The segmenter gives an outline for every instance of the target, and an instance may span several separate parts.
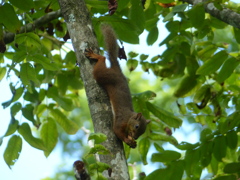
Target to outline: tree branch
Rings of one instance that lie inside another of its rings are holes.
[[[57,11],[51,12],[37,19],[32,23],[28,23],[27,25],[21,27],[21,28],[18,34],[28,32],[30,32],[43,25],[55,19],[56,19],[61,16],[61,11],[59,10]],[[5,44],[11,43],[13,41],[16,34],[15,33],[11,33],[9,32],[4,34],[4,40]]]
[[[102,144],[110,151],[110,155],[99,155],[100,161],[109,164],[112,170],[111,177],[109,177],[107,170],[103,174],[107,179],[112,180],[118,179],[119,180],[128,180],[129,178],[128,168],[123,148],[123,145],[121,141],[117,139],[116,135],[114,134],[112,126],[113,120],[112,110],[106,91],[99,87],[93,77],[92,70],[93,72],[93,64],[90,63],[90,60],[85,57],[84,53],[86,48],[90,47],[96,52],[100,49],[94,33],[90,15],[85,4],[84,0],[59,0],[60,5],[62,14],[65,20],[72,42],[75,51],[81,74],[81,77],[84,83],[85,88],[95,132],[103,133],[107,136],[107,140]]]
[[[204,3],[205,11],[210,14],[214,17],[230,25],[231,25],[236,28],[240,29],[240,14],[237,13],[227,8],[223,8],[222,10],[217,9],[214,5],[214,3],[209,3],[205,2],[208,0],[182,0],[180,1],[186,2],[195,6],[196,5],[200,3]]]

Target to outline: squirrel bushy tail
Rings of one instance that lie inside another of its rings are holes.
[[[118,67],[120,68],[117,58],[118,56],[119,47],[117,43],[117,39],[114,31],[111,26],[107,24],[103,24],[101,27],[102,32],[104,37],[105,45],[105,47],[108,53],[108,57],[111,63],[111,67]]]

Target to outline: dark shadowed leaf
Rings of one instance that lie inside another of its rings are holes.
[[[237,148],[238,142],[238,136],[236,131],[232,130],[228,132],[226,136],[227,146],[232,149],[233,149]]]
[[[0,7],[0,23],[2,23],[7,29],[8,30],[14,33],[15,33],[20,30],[21,24],[21,23],[18,18],[15,12],[13,7],[10,4],[6,3],[4,5]]]
[[[204,24],[205,15],[205,11],[203,5],[198,5],[194,6],[191,10],[188,11],[188,16],[191,22],[194,27],[199,28]]]
[[[226,164],[223,171],[226,173],[230,174],[231,173],[239,173],[240,171],[240,162],[236,162],[232,163]]]
[[[185,75],[181,81],[179,82],[178,86],[175,91],[174,94],[177,97],[184,97],[190,95],[191,95],[193,89],[197,86],[198,82],[197,80],[198,76],[196,75]]]
[[[13,5],[25,11],[27,11],[34,7],[33,0],[21,0],[23,1],[15,0],[9,0]]]
[[[226,155],[227,146],[226,145],[226,140],[225,136],[219,136],[215,138],[214,141],[213,150],[213,154],[216,159],[221,162],[222,161],[222,157],[223,159]]]

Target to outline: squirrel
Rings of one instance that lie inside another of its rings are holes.
[[[107,51],[109,59],[111,64],[110,68],[107,68],[105,62],[105,57],[101,55],[94,53],[92,49],[86,49],[85,52],[86,57],[97,60],[93,70],[93,75],[98,84],[106,90],[110,100],[114,117],[113,126],[113,130],[116,135],[119,139],[123,141],[132,148],[135,148],[137,145],[135,140],[141,135],[145,132],[147,124],[151,121],[145,119],[141,113],[134,112],[132,102],[130,91],[127,80],[123,74],[120,67],[118,60],[117,61],[119,47],[117,43],[116,37],[114,31],[109,25],[105,24],[101,27],[104,38]]]

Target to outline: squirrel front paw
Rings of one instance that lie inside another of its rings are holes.
[[[92,49],[91,48],[87,48],[86,50],[85,48],[85,53],[84,53],[87,58],[91,58],[92,56],[92,54],[94,54]]]
[[[135,140],[130,136],[128,136],[128,137],[124,139],[124,141],[128,146],[129,144],[130,148],[136,148],[137,144]]]

